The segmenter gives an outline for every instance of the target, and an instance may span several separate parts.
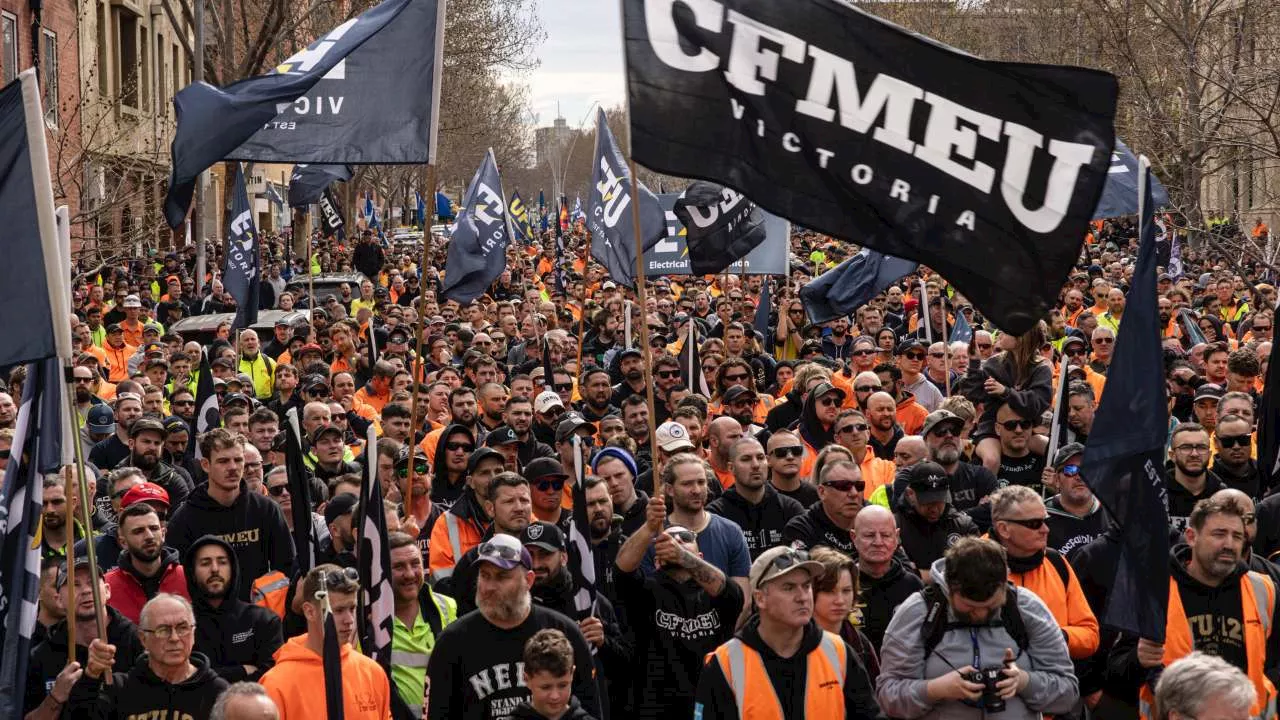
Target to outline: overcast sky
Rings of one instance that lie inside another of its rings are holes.
[[[528,78],[533,112],[538,115],[538,126],[550,126],[556,115],[559,101],[560,113],[572,127],[577,127],[595,101],[608,107],[623,104],[624,94],[620,9],[617,0],[539,0],[539,12],[547,37],[537,54],[542,64]]]

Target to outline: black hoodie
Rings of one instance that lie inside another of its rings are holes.
[[[794,387],[784,397],[770,409],[766,417],[765,427],[772,433],[790,427],[799,420],[803,405],[802,393],[798,387]]]
[[[210,601],[209,595],[195,582],[195,555],[200,548],[216,544],[228,553],[230,564],[226,586],[235,589],[239,573],[239,563],[236,554],[228,543],[214,536],[206,535],[195,541],[184,557],[184,568],[196,621],[194,650],[205,655],[216,673],[229,682],[255,681],[276,663],[273,656],[283,643],[281,620],[272,611],[240,600],[228,592],[216,607]],[[247,673],[244,666],[255,666],[255,672]]]
[[[246,484],[242,481],[238,495],[230,507],[225,507],[209,495],[207,482],[196,488],[183,506],[176,511],[169,520],[166,544],[174,548],[184,557],[195,541],[205,535],[213,535],[230,544],[240,561],[235,597],[248,601],[253,581],[272,570],[291,576],[294,568],[295,556],[291,533],[278,506],[266,496],[248,491]]]
[[[932,523],[904,502],[895,514],[900,533],[901,548],[918,568],[928,568],[962,537],[979,534],[979,528],[969,516],[948,504],[937,523]]]
[[[178,683],[169,683],[159,678],[151,669],[145,655],[140,657],[128,673],[113,673],[108,682],[83,676],[73,687],[65,713],[77,718],[112,720],[119,718],[209,718],[216,698],[230,685],[210,668],[208,659],[199,653],[193,652],[189,658],[196,671],[188,678]]]
[[[53,624],[44,640],[34,648],[31,654],[27,672],[27,687],[24,699],[24,712],[29,712],[43,702],[58,674],[67,663],[67,648],[68,640],[66,620]],[[137,628],[133,623],[113,608],[107,605],[107,634],[106,641],[116,647],[114,671],[124,672],[133,667],[138,656],[144,653]],[[88,663],[87,646],[76,644],[75,657],[82,667]]]
[[[547,720],[547,717],[535,710],[528,701],[524,701],[512,711],[511,720]],[[560,716],[559,720],[597,720],[582,708],[576,697],[571,696],[569,706],[564,714]]]
[[[923,588],[924,584],[919,576],[907,571],[901,561],[896,557],[891,559],[889,569],[882,577],[874,578],[864,572],[859,571],[859,577],[861,621],[859,627],[879,652],[884,635],[895,609],[913,593]]]
[[[797,548],[810,549],[819,545],[824,545],[838,550],[851,557],[856,557],[856,550],[853,543],[851,530],[838,527],[829,517],[822,503],[817,502],[802,514],[796,516],[787,523],[783,532],[783,543]]]
[[[816,413],[816,399],[811,393],[804,401],[803,408],[795,428],[805,442],[817,452],[834,442],[834,436],[831,428],[824,428]]]
[[[1187,527],[1192,510],[1198,501],[1210,497],[1216,492],[1226,487],[1214,472],[1206,467],[1204,489],[1200,494],[1194,495],[1175,479],[1175,468],[1172,461],[1167,461],[1166,466],[1166,488],[1171,532],[1181,535]]]
[[[809,653],[818,651],[824,632],[811,620],[805,631],[800,647],[795,654],[787,658],[779,657],[759,636],[759,617],[754,615],[736,636],[745,645],[758,653],[778,699],[784,720],[806,720],[806,683]],[[717,660],[711,659],[704,668],[698,683],[694,716],[708,720],[737,720],[740,712],[736,698]],[[845,671],[843,691],[845,708],[844,717],[873,719],[885,717],[875,698],[875,691],[861,662],[850,646],[845,644]]]
[[[447,442],[451,436],[460,433],[464,433],[472,444],[476,446],[474,432],[464,425],[454,423],[447,426],[442,432],[438,439],[435,455],[432,459],[432,469],[434,478],[432,483],[431,500],[446,510],[452,506],[460,497],[467,486],[467,477],[468,473],[464,471],[456,484],[450,485],[447,480],[447,466],[446,462]]]

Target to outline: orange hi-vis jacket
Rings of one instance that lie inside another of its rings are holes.
[[[891,492],[897,468],[894,462],[876,457],[869,445],[865,451],[864,457],[860,467],[862,478],[865,484],[863,496],[869,499],[873,493],[882,486],[887,486]]]
[[[733,692],[737,706],[737,717],[752,720],[785,720],[784,712],[759,652],[735,638],[720,646],[706,657],[707,663],[716,662]],[[842,718],[846,716],[844,697],[844,685],[847,672],[845,644],[838,635],[824,631],[822,641],[807,657],[807,668],[803,690],[806,718]],[[783,688],[792,693],[800,688]]]
[[[1099,624],[1084,595],[1078,578],[1066,559],[1049,547],[1040,565],[1030,572],[1016,574],[1011,568],[1008,579],[1015,585],[1032,591],[1043,601],[1066,636],[1069,654],[1072,659],[1082,659],[1090,657],[1098,650],[1100,643]],[[1067,583],[1062,581],[1064,569]]]
[[[429,569],[431,580],[436,581],[452,576],[457,563],[466,552],[480,544],[486,529],[474,515],[483,511],[471,506],[479,501],[468,500],[470,493],[464,492],[463,496],[446,512],[438,517],[430,533]]]
[[[1239,577],[1242,605],[1241,610],[1247,666],[1244,670],[1256,688],[1256,699],[1250,711],[1251,718],[1262,720],[1275,720],[1277,713],[1276,689],[1265,673],[1266,648],[1276,602],[1275,587],[1270,579],[1254,571],[1247,571]],[[1162,661],[1165,667],[1194,651],[1191,628],[1181,601],[1177,580],[1171,577],[1169,589],[1166,635]],[[1153,688],[1144,683],[1139,694],[1139,709],[1142,720],[1152,720]]]

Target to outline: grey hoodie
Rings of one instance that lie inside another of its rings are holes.
[[[927,659],[921,634],[926,608],[921,594],[915,593],[898,607],[886,631],[881,651],[881,670],[877,683],[877,700],[887,716],[907,720],[916,718],[977,720],[983,717],[984,710],[956,701],[928,702],[926,688],[928,681],[973,663],[974,653],[971,632],[976,636],[981,662],[986,668],[1002,665],[1006,648],[1019,652],[1015,642],[1002,626],[949,629]],[[1029,650],[1016,659],[1017,666],[1030,673],[1030,682],[1020,694],[1007,700],[1007,710],[998,716],[1002,720],[1038,719],[1041,713],[1061,714],[1072,710],[1079,697],[1079,689],[1062,632],[1045,604],[1032,592],[1018,588],[1017,598],[1029,640]],[[931,577],[947,593],[944,558],[932,564]],[[955,615],[948,609],[948,622],[957,622]]]

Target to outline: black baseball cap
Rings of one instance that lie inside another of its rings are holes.
[[[567,412],[562,417],[561,421],[556,427],[555,438],[557,443],[565,441],[571,435],[575,433],[579,428],[592,425],[582,415],[576,412]]]
[[[536,521],[529,524],[521,534],[521,544],[526,547],[537,547],[548,552],[560,552],[566,549],[563,533],[557,525],[542,521]]]
[[[336,434],[340,439],[344,437],[344,433],[343,430],[334,425],[326,425],[318,428],[311,434],[310,442],[313,444],[317,443],[319,439],[328,434]]]
[[[359,499],[355,494],[349,493],[341,493],[327,502],[325,507],[324,514],[326,523],[332,523],[337,519],[353,512],[359,503]]]
[[[503,425],[496,428],[487,434],[485,441],[485,445],[491,448],[503,445],[516,444],[519,440],[514,430],[508,426]]]
[[[528,462],[523,471],[523,475],[532,482],[545,478],[556,478],[567,479],[568,475],[560,462],[553,458],[541,457]]]
[[[468,458],[468,464],[467,469],[468,473],[474,472],[480,462],[488,458],[496,458],[505,465],[506,458],[498,451],[490,447],[480,447],[473,451]]]
[[[941,502],[946,502],[950,500],[949,487],[949,478],[941,466],[933,462],[925,461],[911,467],[908,473],[908,486],[915,492],[917,501],[922,504]]]

